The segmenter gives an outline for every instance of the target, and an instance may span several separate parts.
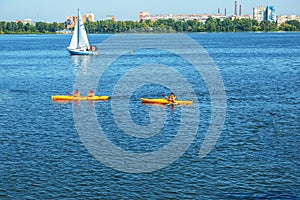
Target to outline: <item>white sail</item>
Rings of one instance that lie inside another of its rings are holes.
[[[78,23],[80,28],[79,29],[79,47],[84,47],[89,48],[90,44],[89,46],[89,42],[88,40],[86,31],[82,20],[80,12],[78,10],[78,15],[79,21]]]
[[[78,41],[77,43],[78,35],[78,22],[76,22],[75,28],[73,34],[70,44],[68,48],[73,49],[77,49],[77,47]]]
[[[74,31],[69,47],[70,49],[74,49],[89,48],[89,43],[85,29],[81,16],[79,9],[78,12],[78,16]]]

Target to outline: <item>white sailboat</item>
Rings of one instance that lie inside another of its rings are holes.
[[[96,54],[96,48],[91,46],[90,45],[88,40],[86,31],[83,23],[79,9],[78,10],[78,15],[77,20],[73,34],[69,47],[67,47],[67,49],[71,55],[89,55]]]

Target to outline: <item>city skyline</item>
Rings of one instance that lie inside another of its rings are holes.
[[[119,20],[133,20],[137,21],[139,16],[139,11],[148,11],[152,14],[206,14],[204,13],[217,14],[218,8],[222,14],[226,7],[227,16],[234,15],[234,0],[214,0],[208,1],[192,0],[188,0],[184,1],[180,0],[166,0],[162,1],[156,0],[140,0],[135,2],[123,0],[99,1],[101,0],[75,0],[71,3],[67,0],[55,0],[43,2],[38,0],[29,0],[25,1],[21,0],[12,0],[1,2],[0,13],[0,21],[14,21],[20,19],[30,18],[34,21],[63,22],[66,16],[71,15],[76,15],[76,9],[80,7],[81,13],[85,14],[91,12],[95,14],[95,20],[105,19],[106,15],[114,15]],[[300,15],[300,0],[287,0],[283,2],[282,0],[254,0],[250,2],[246,0],[237,0],[238,6],[242,4],[242,15],[247,14],[252,15],[254,6],[262,6],[271,5],[276,6],[277,15],[291,15],[293,14]]]

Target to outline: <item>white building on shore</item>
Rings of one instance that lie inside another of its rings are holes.
[[[156,21],[162,19],[172,19],[176,21],[182,21],[195,20],[200,22],[205,23],[208,18],[211,17],[215,19],[225,20],[226,16],[222,14],[180,14],[176,15],[172,14],[162,15],[163,14],[152,15],[147,11],[143,11],[145,12],[140,12],[139,19],[141,21],[149,20],[152,21]]]

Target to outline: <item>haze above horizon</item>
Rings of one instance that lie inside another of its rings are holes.
[[[82,15],[91,12],[95,14],[95,20],[105,19],[106,15],[114,15],[117,20],[131,20],[138,21],[139,11],[149,11],[152,15],[159,14],[216,14],[219,8],[221,13],[224,13],[226,7],[228,17],[233,14],[234,6],[234,0],[212,0],[208,1],[200,0],[140,0],[136,1],[130,0],[112,0],[108,1],[100,0],[74,0],[71,2],[68,0],[53,0],[49,1],[31,0],[12,0],[8,1],[4,1],[0,3],[0,21],[14,21],[20,19],[30,18],[34,21],[61,22],[65,21],[66,16],[75,15],[77,8],[80,8]],[[242,5],[242,14],[248,14],[252,16],[253,7],[270,5],[275,6],[277,15],[291,15],[293,14],[300,15],[300,0],[252,0],[251,2],[248,0],[238,0],[238,5]]]

